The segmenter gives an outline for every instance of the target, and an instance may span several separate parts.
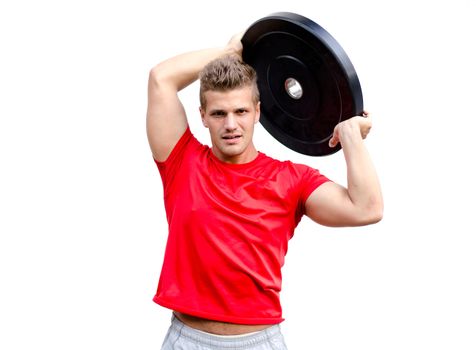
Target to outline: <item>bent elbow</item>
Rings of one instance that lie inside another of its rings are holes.
[[[376,211],[371,218],[370,223],[371,224],[375,224],[379,222],[383,219],[383,210],[379,211]]]
[[[368,225],[375,224],[379,222],[383,219],[383,206],[379,205],[380,206],[375,206],[367,210],[367,214],[365,217],[365,222],[364,224]]]
[[[185,81],[181,74],[175,73],[171,70],[169,66],[160,63],[153,67],[149,72],[149,90],[159,93],[165,92],[168,93],[170,92],[175,93],[181,90],[190,83],[187,82],[189,81]]]
[[[150,70],[149,75],[149,83],[151,87],[153,87],[158,88],[165,79],[164,73],[159,64],[155,66]]]

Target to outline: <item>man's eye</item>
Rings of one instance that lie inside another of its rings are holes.
[[[246,113],[246,109],[238,109],[237,112],[238,114],[242,114]]]
[[[226,114],[222,111],[218,111],[214,112],[210,115],[217,117],[221,117],[225,115]]]

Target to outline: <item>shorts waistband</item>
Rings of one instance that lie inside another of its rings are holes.
[[[221,336],[217,336],[205,332],[199,331],[186,325],[173,315],[172,320],[171,330],[180,336],[185,337],[204,345],[213,346],[219,348],[234,348],[234,349],[242,347],[244,348],[259,344],[268,341],[276,336],[281,336],[280,325],[274,325],[261,331],[255,332],[249,335],[245,335],[238,337],[225,338]]]

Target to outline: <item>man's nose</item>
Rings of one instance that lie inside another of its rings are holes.
[[[237,127],[236,117],[231,113],[227,115],[225,119],[225,128],[228,130],[235,130]]]

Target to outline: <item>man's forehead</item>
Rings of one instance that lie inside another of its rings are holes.
[[[238,89],[223,91],[206,91],[204,95],[206,99],[207,105],[207,109],[229,109],[238,108],[249,107],[253,106],[253,101],[251,88],[242,88]]]

